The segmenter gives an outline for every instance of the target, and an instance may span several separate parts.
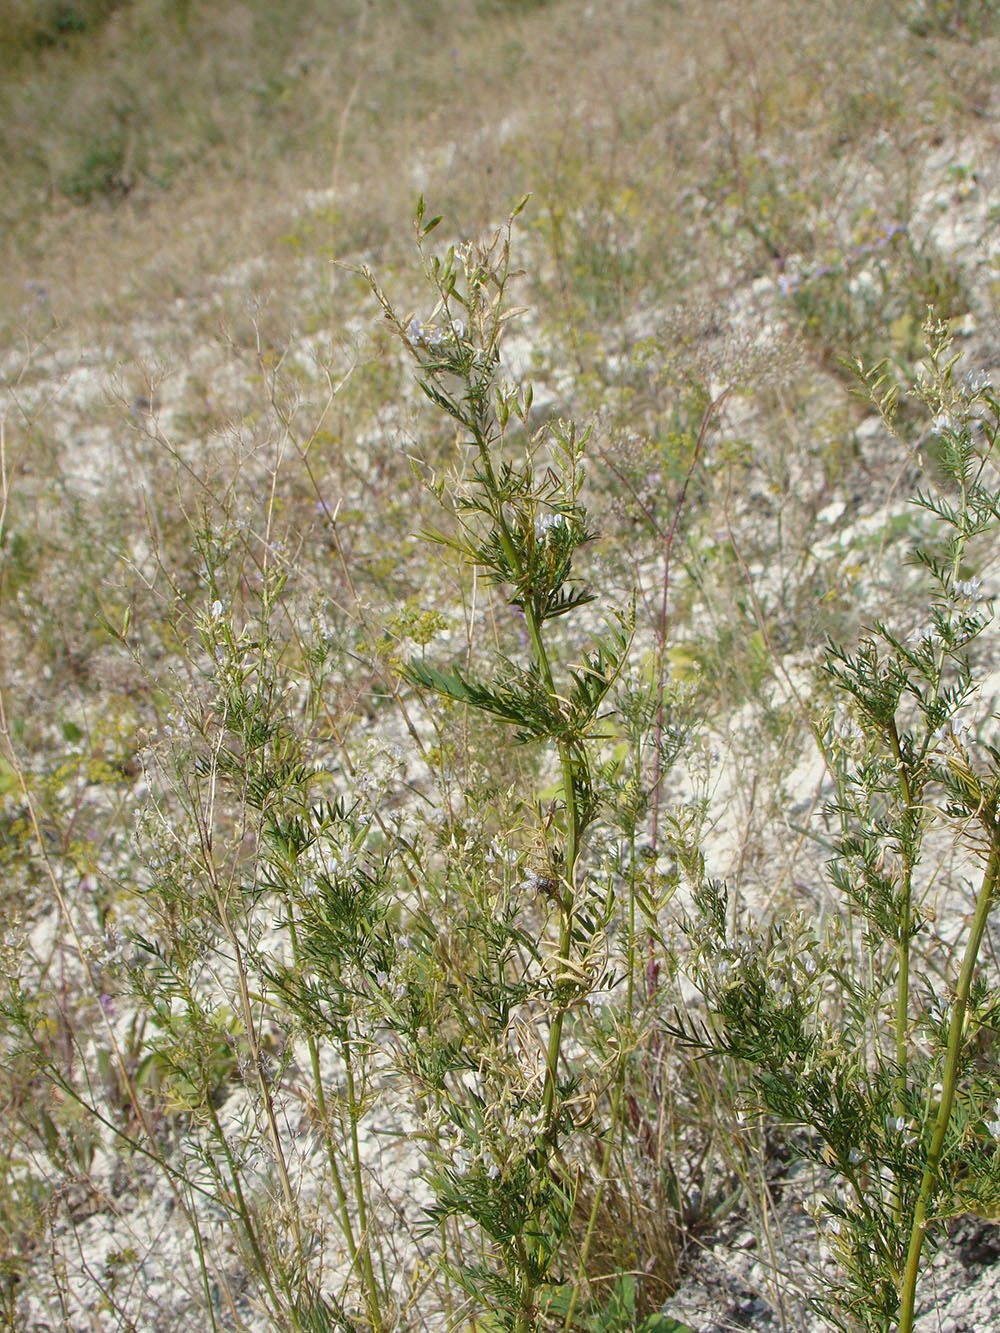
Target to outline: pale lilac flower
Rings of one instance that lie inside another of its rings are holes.
[[[453,319],[445,326],[426,325],[414,316],[407,327],[406,336],[411,343],[433,349],[437,349],[447,342],[461,342],[465,340],[467,332],[466,325],[459,319]]]
[[[934,739],[941,743],[951,739],[962,745],[968,745],[973,739],[972,730],[968,723],[963,719],[956,717],[946,721],[934,732]]]
[[[956,592],[961,596],[974,601],[981,599],[981,595],[982,584],[980,579],[975,576],[968,580],[957,581],[955,585]]]
[[[519,859],[519,855],[516,850],[508,846],[504,846],[498,839],[492,839],[484,858],[485,862],[489,864],[494,864],[498,863],[512,866],[516,865]]]
[[[926,622],[913,630],[908,637],[908,642],[919,645],[927,644],[934,645],[940,641],[940,630],[932,623]]]
[[[472,1164],[472,1155],[465,1147],[458,1147],[453,1154],[453,1163],[456,1170],[462,1173],[466,1172]]]
[[[966,374],[961,388],[965,396],[974,397],[986,389],[992,389],[993,385],[992,378],[989,373],[983,370]]]

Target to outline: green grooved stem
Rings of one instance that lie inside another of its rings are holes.
[[[937,1181],[947,1128],[954,1100],[960,1061],[963,1033],[973,978],[990,911],[994,903],[1000,871],[1000,831],[993,828],[990,855],[979,894],[972,926],[964,956],[950,1022],[947,1052],[942,1082],[942,1093],[930,1147],[926,1161],[911,1226],[910,1238],[902,1281],[899,1333],[912,1333],[918,1273],[922,1247],[929,1224],[928,1212],[932,1191]]]

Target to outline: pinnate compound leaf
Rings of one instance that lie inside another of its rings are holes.
[[[522,741],[559,736],[566,732],[566,721],[550,699],[535,670],[516,671],[509,681],[492,686],[473,681],[457,670],[441,671],[422,663],[412,662],[400,673],[413,684],[489,713],[518,727],[517,738]]]
[[[593,651],[586,653],[581,665],[570,672],[573,682],[570,698],[573,706],[575,724],[581,731],[592,723],[603,701],[613,686],[627,659],[634,631],[634,608],[629,616],[620,616],[618,626],[609,625],[606,635],[595,638]]]

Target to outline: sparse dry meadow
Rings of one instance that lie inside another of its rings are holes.
[[[1000,14],[993,0],[460,0],[8,1],[0,9],[0,1151],[0,1324],[27,1333],[460,1333],[987,1332],[1000,1326],[1000,975],[993,908],[1000,896],[1000,461]]]

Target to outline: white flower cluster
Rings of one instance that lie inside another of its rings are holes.
[[[853,751],[863,744],[865,740],[865,733],[852,712],[847,708],[838,705],[832,719],[832,733],[835,740],[844,751]]]
[[[504,844],[499,838],[493,838],[484,856],[484,863],[512,866],[517,866],[521,855],[513,848]]]
[[[964,378],[960,387],[960,391],[965,398],[973,398],[985,391],[993,388],[993,381],[991,375],[983,369],[975,372],[968,373]]]
[[[317,874],[330,881],[346,881],[363,863],[363,848],[357,848],[346,840],[340,845],[332,846],[328,844],[318,851],[314,848],[308,859],[303,858],[298,867],[304,872],[299,882],[301,897],[305,901],[318,898],[320,891]]]
[[[398,743],[389,743],[377,738],[367,738],[362,753],[357,762],[354,775],[354,785],[363,793],[377,799],[387,790],[394,776],[403,765],[404,755],[402,748]]]
[[[91,961],[96,967],[109,971],[114,971],[124,962],[128,951],[128,941],[117,924],[107,923],[101,937],[87,936],[83,942]]]
[[[981,580],[975,576],[970,579],[958,581],[954,584],[956,594],[961,597],[973,601],[978,601],[983,600],[982,585]]]
[[[968,746],[974,737],[968,722],[961,718],[956,716],[944,722],[934,733],[935,740],[939,743],[945,743],[948,739],[952,739],[962,746]]]
[[[886,1116],[885,1122],[888,1133],[895,1136],[902,1136],[902,1147],[910,1147],[917,1141],[916,1126],[915,1122],[903,1115],[890,1115]]]
[[[384,969],[380,969],[375,972],[373,980],[381,998],[395,1003],[404,998],[407,992],[405,985],[401,980],[390,986],[390,976]]]
[[[176,711],[172,711],[168,714],[161,733],[168,738],[175,736],[188,737],[192,734],[192,727],[187,717]]]
[[[414,316],[407,327],[406,336],[412,344],[433,350],[437,350],[448,344],[461,343],[466,339],[467,327],[460,319],[454,319],[443,325],[425,324]]]
[[[986,371],[969,372],[959,385],[954,403],[943,405],[942,409],[932,421],[932,429],[937,435],[957,434],[964,429],[972,429],[980,427],[983,423],[979,416],[974,413],[975,406],[982,395],[993,388],[992,378]]]
[[[933,647],[942,642],[940,631],[936,625],[930,622],[925,622],[914,629],[908,636],[908,642],[921,647],[925,645]]]

